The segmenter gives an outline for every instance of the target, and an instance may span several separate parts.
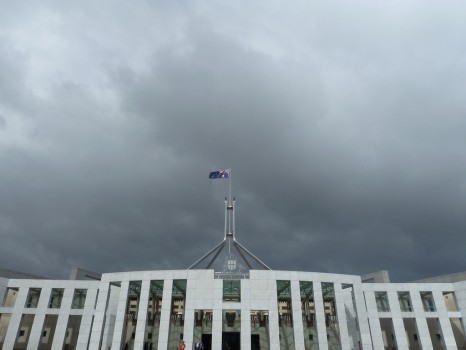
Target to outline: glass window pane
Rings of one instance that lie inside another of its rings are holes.
[[[280,350],[291,350],[295,349],[292,307],[291,296],[291,285],[290,281],[285,281],[277,280],[277,298],[278,302],[279,324],[280,334],[279,332],[280,344]]]
[[[198,344],[198,347],[193,347],[196,349],[211,349],[212,345],[212,328],[213,310],[201,310],[199,309],[194,311],[194,319],[193,340],[193,344]]]
[[[401,311],[404,312],[411,312],[412,310],[410,295],[408,291],[400,291],[402,292],[398,292],[398,297]]]
[[[308,349],[318,350],[319,346],[315,318],[315,311],[313,293],[313,282],[307,281],[300,281],[300,289],[301,305],[303,328],[305,348]]]
[[[269,338],[270,340],[269,329],[269,315],[268,311],[264,310],[259,310],[255,311],[251,311],[250,315],[251,321],[251,349],[255,349],[266,350],[270,349]]]
[[[144,338],[147,342],[150,349],[157,349],[158,345],[159,334],[160,328],[160,318],[162,306],[164,280],[152,280],[150,286],[149,298],[148,307],[148,313],[146,323],[146,329]]]
[[[171,310],[171,315],[169,329],[169,340],[168,349],[177,349],[180,343],[183,339],[185,307],[185,304],[187,280],[174,280],[173,283],[172,293]]]
[[[375,297],[377,306],[377,310],[380,312],[389,312],[390,310],[387,292],[383,292],[375,292]]]
[[[132,349],[134,345],[134,337],[137,324],[139,305],[141,291],[141,287],[142,281],[129,281],[128,292],[126,304],[125,323],[124,322],[122,343],[125,347],[127,343],[130,349]]]
[[[428,291],[430,292],[420,292],[422,303],[425,311],[428,312],[432,312],[436,311],[435,305],[433,297],[432,292]]]
[[[41,289],[39,288],[30,288],[28,294],[26,302],[26,308],[37,308],[41,292]]]
[[[73,297],[72,305],[72,309],[84,309],[85,302],[86,298],[87,290],[85,289],[75,289]]]
[[[61,306],[62,301],[64,292],[64,289],[61,289],[53,288],[51,292],[49,303],[48,307],[54,309],[59,309]]]
[[[223,301],[228,302],[240,302],[241,298],[241,281],[239,280],[223,280]]]

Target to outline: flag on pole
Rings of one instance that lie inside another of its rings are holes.
[[[210,172],[209,177],[209,179],[229,178],[230,176],[230,169],[224,169],[222,170]]]

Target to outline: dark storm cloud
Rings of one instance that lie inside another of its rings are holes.
[[[388,268],[396,281],[465,270],[464,245],[466,194],[464,93],[466,48],[463,39],[465,6],[460,2],[440,6],[432,2],[378,4],[371,2],[312,4],[297,1],[293,7],[271,2],[257,4],[196,2],[91,4],[85,2],[62,8],[59,2],[35,6],[8,5],[0,38],[0,196],[0,266],[51,276],[63,276],[75,265],[98,271],[185,268],[223,238],[223,198],[227,193],[228,181],[207,179],[208,171],[228,167],[233,168],[233,191],[237,199],[237,239],[273,268],[350,273],[358,274]]]

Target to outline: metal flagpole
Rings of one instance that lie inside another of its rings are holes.
[[[228,231],[228,200],[225,196],[225,227],[224,236],[224,240],[226,240]]]
[[[232,176],[232,172],[230,167],[229,169],[229,193],[228,206],[230,206],[232,207],[231,211],[235,210],[233,208],[231,196],[231,190]],[[229,220],[229,226],[228,233],[232,233],[234,235],[233,231],[232,222],[232,213],[230,212],[228,212]],[[229,237],[228,242],[228,253],[231,254],[231,237]]]
[[[231,187],[232,183],[232,170],[230,167],[229,171],[230,169],[229,174],[229,200],[231,204],[231,189],[232,185]]]
[[[225,197],[225,232],[223,241],[217,245],[188,268],[189,269],[195,268],[203,262],[207,260],[208,261],[206,269],[210,269],[220,254],[225,248],[226,241],[228,238],[228,256],[222,272],[215,272],[215,276],[230,276],[226,278],[231,278],[235,275],[241,272],[243,268],[242,266],[237,266],[236,256],[232,256],[234,249],[238,253],[249,270],[253,269],[255,264],[256,265],[263,269],[270,270],[270,268],[235,239],[235,199],[232,195],[232,169],[228,168],[213,172],[209,174],[209,179],[223,179],[228,176],[229,180],[228,198]],[[249,275],[247,273],[243,275]],[[245,278],[244,276],[239,278]]]

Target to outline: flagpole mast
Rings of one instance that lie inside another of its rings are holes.
[[[237,251],[250,270],[254,268],[252,264],[247,260],[252,258],[255,263],[263,269],[270,270],[270,268],[243,246],[235,239],[235,199],[232,195],[232,172],[230,168],[212,172],[208,175],[210,179],[223,179],[227,177],[229,178],[229,191],[228,198],[225,196],[225,233],[223,241],[188,268],[189,269],[193,269],[208,258],[212,257],[206,268],[209,269],[216,260],[218,256],[224,248],[227,238],[228,240],[228,253],[227,260],[225,263],[223,272],[215,272],[215,276],[221,276],[215,278],[233,278],[233,276],[242,275],[238,278],[248,278],[249,273],[244,274],[241,272],[243,267],[237,267],[236,262],[236,257],[232,255],[232,245]]]
[[[232,179],[232,170],[230,167],[229,178],[229,200],[231,204],[231,195]]]
[[[232,172],[230,167],[228,172],[229,184],[229,192],[228,203],[227,208],[229,209],[227,214],[228,216],[228,254],[231,254],[231,238],[234,237],[233,227],[234,227],[233,223],[232,223],[234,207],[233,204],[231,191],[232,185]]]

